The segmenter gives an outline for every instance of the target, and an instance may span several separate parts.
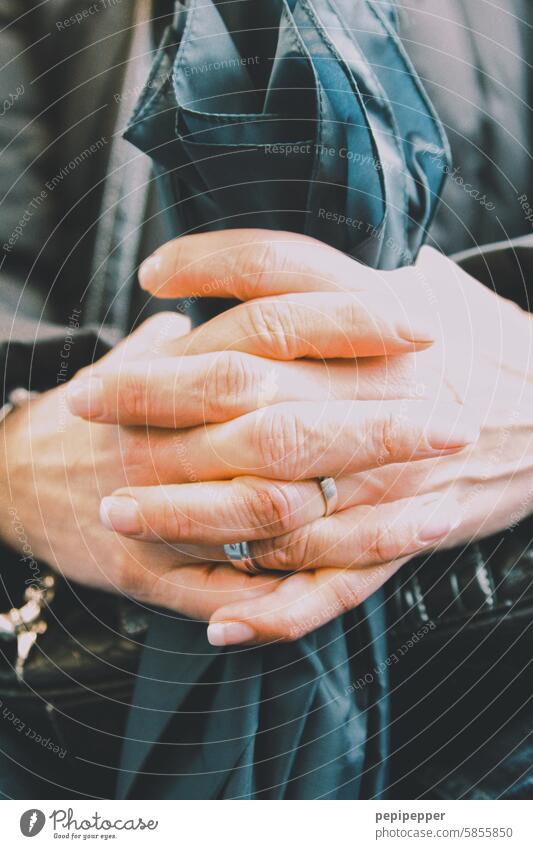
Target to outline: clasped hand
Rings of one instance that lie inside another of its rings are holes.
[[[72,577],[210,622],[208,636],[217,645],[295,639],[355,606],[381,586],[406,559],[440,545],[454,545],[504,526],[523,495],[531,463],[530,321],[518,308],[487,290],[435,251],[423,249],[416,267],[389,272],[372,271],[317,241],[290,234],[246,230],[185,237],[165,245],[141,267],[140,284],[156,297],[197,298],[204,295],[237,298],[241,303],[190,332],[179,313],[159,313],[98,363],[78,374],[67,389],[70,434],[62,463],[78,540],[53,542],[53,529],[35,543],[46,558]],[[261,574],[253,577],[229,565],[223,545],[246,540]],[[45,394],[26,411],[26,433],[36,457],[35,405],[55,410],[65,389]],[[334,476],[339,496],[337,511],[327,518],[317,476]],[[74,544],[87,550],[75,569],[70,561]],[[492,445],[504,431],[510,436],[495,459]],[[469,500],[469,493],[478,478],[484,485],[476,501]]]

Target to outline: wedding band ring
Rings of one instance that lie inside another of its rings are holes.
[[[318,477],[317,479],[322,493],[325,504],[325,512],[324,516],[327,517],[331,515],[336,509],[338,502],[338,492],[335,480],[331,477]]]
[[[257,575],[261,573],[261,568],[257,566],[250,553],[248,542],[240,542],[235,544],[228,544],[224,545],[224,551],[229,560],[233,563],[243,567],[248,574],[253,575]]]

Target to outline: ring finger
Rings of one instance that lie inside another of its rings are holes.
[[[150,541],[190,544],[219,545],[280,536],[324,516],[326,507],[323,493],[317,479],[292,483],[276,481],[249,476],[228,481],[158,486],[124,488],[103,499],[101,507],[101,519],[105,526],[125,536]],[[361,489],[352,476],[337,479],[338,509],[342,509],[362,501]]]
[[[280,537],[254,542],[249,546],[250,554],[256,567],[261,570],[292,571],[321,568],[360,568],[376,566],[394,561],[409,555],[414,555],[440,544],[461,521],[460,506],[453,496],[431,493],[426,495],[375,506],[355,506],[327,518],[323,518]]]

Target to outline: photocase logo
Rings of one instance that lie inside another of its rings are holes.
[[[27,837],[33,837],[40,833],[44,826],[46,821],[45,813],[38,809],[30,809],[23,813],[20,819],[20,829],[23,835]]]

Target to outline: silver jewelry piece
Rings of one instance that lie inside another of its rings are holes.
[[[335,480],[331,477],[319,477],[317,478],[325,503],[325,512],[324,516],[327,517],[331,515],[336,509],[338,502],[338,492]]]
[[[244,541],[234,544],[228,544],[224,545],[224,551],[229,560],[233,563],[238,564],[243,567],[251,575],[256,575],[260,574],[262,570],[256,564],[251,556],[248,543]]]
[[[43,611],[46,605],[53,600],[55,589],[55,578],[51,575],[45,575],[37,586],[29,586],[24,593],[24,605],[19,608],[13,608],[4,613],[0,613],[0,640],[16,640],[17,646],[17,656],[15,668],[15,673],[20,682],[23,678],[25,663],[39,635],[45,633],[47,624],[43,617]],[[22,388],[16,388],[10,392],[5,402],[0,408],[0,425],[4,422],[11,412],[39,394]]]
[[[17,657],[15,669],[16,675],[19,680],[23,680],[24,665],[38,637],[46,632],[47,624],[43,617],[44,611],[54,598],[55,590],[55,576],[48,574],[42,577],[38,584],[27,588],[24,595],[25,604],[19,608],[13,608],[5,613],[0,613],[0,639],[7,640],[17,640]]]

